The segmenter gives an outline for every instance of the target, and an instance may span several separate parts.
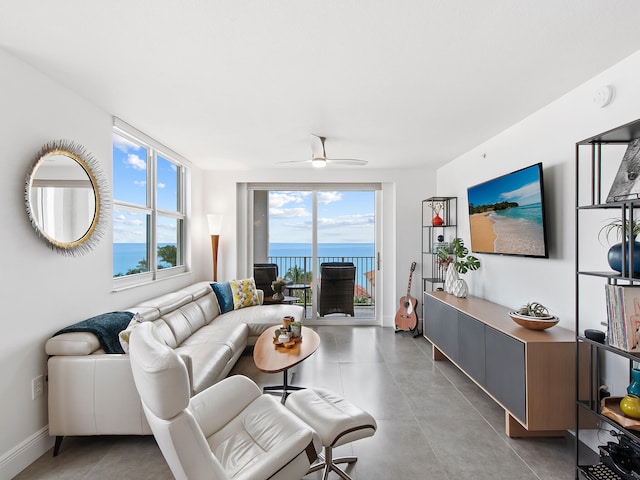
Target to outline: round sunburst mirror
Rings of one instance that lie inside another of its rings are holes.
[[[104,226],[108,214],[109,196],[107,181],[96,159],[82,146],[76,143],[64,140],[57,140],[46,143],[36,156],[25,182],[25,197],[27,212],[32,226],[49,247],[61,254],[72,256],[85,254],[95,247],[104,233]]]

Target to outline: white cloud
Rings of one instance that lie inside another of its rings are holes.
[[[319,228],[328,227],[336,228],[337,227],[353,227],[367,225],[374,225],[374,213],[370,214],[354,215],[350,215],[327,218],[319,218],[318,221]]]
[[[298,204],[303,202],[303,195],[301,195],[297,192],[269,192],[269,203],[270,207],[278,208],[290,203],[294,203]]]
[[[165,188],[167,186],[163,183],[159,182],[157,185],[158,188],[161,189]]]
[[[269,213],[270,218],[294,218],[309,217],[311,214],[303,206],[298,208],[288,208],[284,209],[280,208],[270,208]]]
[[[146,160],[144,160],[137,155],[135,154],[129,154],[127,157],[126,161],[126,165],[131,166],[133,169],[138,170],[146,170]]]
[[[134,180],[133,183],[134,185],[144,187],[146,186],[146,181],[136,180]]]
[[[337,192],[333,191],[334,192],[318,192],[318,203],[324,204],[328,204],[336,202],[342,200],[342,193]]]
[[[533,182],[510,192],[505,192],[500,195],[505,201],[517,201],[522,206],[541,202],[541,198],[539,184],[538,182]]]

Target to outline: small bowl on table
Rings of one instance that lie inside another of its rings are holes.
[[[509,315],[514,322],[523,327],[533,330],[544,330],[554,326],[559,322],[559,318],[555,316],[550,315],[539,317],[532,317],[518,314],[518,313],[510,310]]]

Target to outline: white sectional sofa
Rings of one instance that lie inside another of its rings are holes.
[[[49,394],[49,433],[57,437],[55,455],[64,436],[151,434],[133,379],[128,354],[105,354],[94,334],[86,332],[72,332],[54,336],[47,341]],[[270,326],[280,323],[284,316],[293,316],[298,322],[303,320],[304,310],[302,306],[280,304],[251,306],[221,314],[217,299],[209,282],[200,282],[183,289],[143,302],[127,310],[138,314],[138,318],[144,321],[153,321],[165,342],[177,351],[186,363],[190,377],[192,395],[198,393],[226,377],[248,344],[253,345],[260,334]],[[257,292],[262,304],[262,291]]]

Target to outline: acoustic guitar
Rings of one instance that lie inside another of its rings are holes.
[[[400,299],[400,306],[395,317],[396,330],[414,331],[417,327],[418,323],[418,319],[416,311],[417,303],[417,299],[411,296],[410,292],[411,288],[412,276],[416,266],[416,262],[412,262],[410,269],[409,279],[408,283],[407,294]]]

